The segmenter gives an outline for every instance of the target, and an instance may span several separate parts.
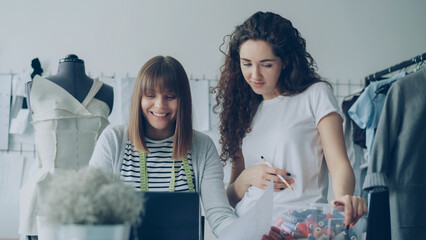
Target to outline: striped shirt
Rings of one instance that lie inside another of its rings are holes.
[[[148,191],[156,191],[160,192],[169,191],[169,186],[171,178],[171,174],[173,161],[171,158],[173,150],[173,136],[163,140],[154,140],[146,139],[146,143],[147,147],[150,152],[147,156],[148,187]],[[130,141],[127,141],[121,169],[121,180],[127,184],[134,187],[135,190],[140,191],[141,189],[140,168],[139,153]],[[189,189],[182,159],[174,160],[175,164],[175,191],[178,192],[189,191]],[[187,157],[193,181],[195,183],[193,168],[192,164],[191,153],[187,153]]]

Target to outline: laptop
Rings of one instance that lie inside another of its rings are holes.
[[[144,195],[145,201],[145,212],[141,216],[142,222],[138,225],[132,227],[129,240],[139,239],[137,240],[149,240],[153,239],[157,240],[170,239],[203,239],[203,229],[201,217],[199,193],[195,192],[140,192]]]

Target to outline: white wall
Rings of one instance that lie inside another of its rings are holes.
[[[196,78],[214,78],[219,75],[219,69],[223,59],[218,49],[222,41],[223,36],[231,32],[234,26],[240,23],[257,10],[274,11],[290,19],[307,40],[308,49],[318,64],[320,73],[329,80],[342,79],[361,79],[367,75],[420,54],[426,51],[426,31],[424,31],[426,1],[422,0],[403,1],[399,0],[354,1],[342,0],[306,0],[302,1],[276,0],[261,1],[257,0],[142,0],[138,1],[90,0],[59,1],[39,0],[35,1],[27,0],[18,1],[8,0],[0,0],[0,72],[20,72],[24,70],[31,71],[30,60],[38,56],[47,75],[56,73],[58,60],[68,54],[73,52],[86,61],[86,71],[94,75],[128,74],[134,76],[145,61],[156,55],[172,55],[181,61],[189,74]]]
[[[342,0],[172,0],[75,0],[71,1],[59,0],[55,1],[43,0],[0,0],[0,73],[19,73],[23,71],[31,72],[31,60],[36,57],[40,59],[45,75],[55,74],[59,59],[70,53],[74,53],[85,60],[86,70],[91,76],[136,75],[142,65],[150,58],[156,55],[171,55],[180,60],[192,78],[216,79],[224,57],[219,50],[223,36],[230,33],[236,25],[241,24],[245,19],[258,10],[276,12],[292,21],[306,39],[308,50],[317,62],[320,74],[333,82],[337,81],[362,80],[365,76],[426,52],[426,33],[425,29],[426,17],[426,1],[422,0],[360,0],[356,1]],[[218,134],[215,128],[218,119],[212,117],[212,130],[208,133],[217,143]],[[210,233],[206,238],[213,239]]]

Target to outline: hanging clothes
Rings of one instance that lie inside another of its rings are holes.
[[[361,128],[366,130],[366,143],[367,151],[366,158],[368,162],[371,154],[371,150],[374,139],[375,132],[378,124],[385,99],[386,95],[378,92],[375,92],[382,86],[394,82],[398,79],[406,75],[404,71],[391,78],[371,83],[370,85],[366,87],[360,96],[357,100],[352,106],[349,110],[348,113],[352,120]]]
[[[360,96],[362,92],[359,92],[346,97],[343,101],[342,104],[342,110],[344,113],[347,120],[351,127],[351,132],[347,134],[350,134],[351,139],[347,139],[353,142],[359,146],[363,148],[366,148],[365,141],[365,129],[361,129],[350,117],[348,114],[349,110],[359,97]]]
[[[424,218],[426,214],[426,206],[424,202],[426,194],[426,163],[425,159],[426,151],[426,68],[422,69],[403,78],[392,84],[385,101],[372,148],[372,153],[363,189],[372,191],[377,188],[387,188],[389,192],[390,218],[392,239],[400,239],[398,240],[424,238],[426,230],[426,222]],[[385,220],[378,217],[380,221]]]
[[[33,111],[33,119],[32,123],[35,129],[35,138],[37,157],[39,161],[39,168],[35,175],[21,188],[20,195],[20,224],[19,233],[25,235],[37,235],[37,229],[35,221],[39,206],[43,199],[47,185],[54,177],[55,174],[60,175],[59,171],[66,169],[78,169],[87,166],[98,138],[101,133],[108,124],[108,116],[110,109],[106,103],[93,97],[104,84],[96,78],[88,94],[82,103],[60,86],[53,82],[37,75],[35,76],[30,95],[31,99],[31,108]]]
[[[357,124],[348,116],[348,111],[353,104],[359,96],[358,94],[354,94],[345,99],[342,103],[342,108],[344,120],[344,124],[343,126],[345,142],[348,157],[351,165],[354,171],[355,179],[355,183],[354,196],[360,196],[366,198],[367,196],[366,192],[362,191],[362,188],[366,173],[367,168],[366,161],[364,156],[366,151],[367,150],[355,142],[354,136],[359,135],[358,133],[354,135],[354,132],[359,132],[362,130],[364,142],[365,146],[365,130],[359,128]]]

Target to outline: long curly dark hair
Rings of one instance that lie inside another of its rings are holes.
[[[285,96],[291,96],[302,92],[314,83],[324,81],[316,72],[317,67],[315,61],[306,50],[306,42],[297,29],[293,27],[292,23],[288,20],[277,14],[270,12],[261,12],[259,11],[251,16],[242,24],[236,27],[232,34],[224,37],[224,41],[221,46],[225,45],[225,41],[229,36],[228,53],[220,51],[225,54],[225,61],[221,69],[221,75],[218,84],[213,90],[216,95],[216,103],[213,109],[217,114],[220,109],[220,125],[219,127],[221,135],[219,143],[223,146],[220,157],[224,164],[229,158],[232,161],[238,161],[238,152],[241,148],[242,140],[250,130],[251,123],[259,105],[263,99],[262,96],[254,93],[249,85],[245,80],[241,71],[239,51],[242,44],[248,40],[262,40],[268,42],[272,48],[275,55],[283,61],[288,63],[286,67],[282,70],[277,84],[281,94]]]

